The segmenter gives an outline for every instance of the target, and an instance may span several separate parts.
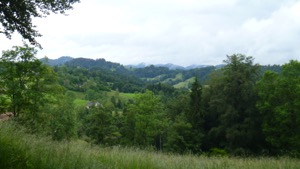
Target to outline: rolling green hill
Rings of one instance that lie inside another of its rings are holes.
[[[140,91],[148,84],[165,83],[175,87],[176,88],[187,88],[192,78],[197,77],[203,85],[209,77],[209,74],[216,70],[221,68],[223,66],[204,66],[199,68],[185,69],[170,69],[167,67],[151,65],[139,68],[126,67],[118,63],[110,62],[103,59],[95,59],[63,57],[55,60],[48,59],[48,64],[55,67],[56,72],[62,77],[61,82],[67,89],[77,91],[83,91],[82,86],[89,81],[97,82],[97,88],[100,90],[118,90],[122,92],[133,92]],[[281,68],[279,65],[269,65],[265,66],[261,66],[261,71],[262,73],[268,70],[271,70],[276,72],[280,72]]]

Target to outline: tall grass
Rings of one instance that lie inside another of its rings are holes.
[[[0,125],[0,168],[3,169],[73,169],[96,168],[107,168],[99,161],[95,158],[95,154],[91,151],[89,146],[75,142],[53,142],[50,138],[46,137],[41,137],[25,134],[25,130],[8,122],[2,122]]]
[[[92,146],[89,144],[82,141],[60,142],[55,142],[46,137],[40,137],[27,134],[20,128],[9,122],[2,122],[0,125],[0,169],[7,169],[13,168],[20,169],[78,169],[93,168],[97,169],[106,168],[131,169],[197,169],[239,169],[243,168],[248,169],[293,169],[300,168],[300,161],[296,159],[282,157],[280,158],[240,158],[218,157],[211,157],[188,155],[184,155],[166,154],[158,152],[151,152],[149,151],[130,148],[112,147],[108,148],[102,148],[98,146]]]

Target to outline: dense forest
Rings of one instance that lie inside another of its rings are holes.
[[[262,66],[254,63],[254,58],[240,54],[235,54],[225,57],[224,66],[220,67],[211,66],[187,70],[176,69],[172,70],[165,67],[150,66],[143,68],[129,68],[117,63],[108,62],[103,59],[70,59],[63,64],[47,65],[47,60],[41,61],[35,57],[36,50],[25,44],[3,52],[0,61],[0,112],[13,112],[13,121],[26,127],[32,133],[41,133],[51,136],[53,140],[69,140],[78,139],[104,146],[111,146],[118,145],[126,147],[136,147],[144,149],[153,149],[165,152],[219,155],[267,155],[271,156],[284,155],[299,157],[300,153],[300,96],[300,62],[293,60],[282,65]]]

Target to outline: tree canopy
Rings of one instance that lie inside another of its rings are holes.
[[[52,13],[65,13],[66,10],[72,9],[72,5],[80,0],[29,0],[31,1],[25,0],[0,0],[0,22],[2,26],[0,28],[0,32],[6,35],[9,39],[13,33],[17,31],[23,38],[27,40],[32,44],[41,47],[39,43],[34,39],[42,35],[35,29],[36,26],[32,24],[32,18],[40,17],[44,17]]]
[[[279,74],[268,70],[258,84],[259,93],[259,99],[257,105],[263,117],[263,123],[262,127],[263,131],[266,136],[266,141],[273,147],[273,151],[281,152],[300,153],[296,151],[300,149],[300,128],[299,124],[300,120],[299,110],[300,106],[300,98],[299,96],[300,90],[299,86],[300,82],[300,62],[293,60],[288,63],[282,66],[282,72]]]

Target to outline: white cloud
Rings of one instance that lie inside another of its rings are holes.
[[[250,1],[234,0],[217,0],[213,1],[201,0],[117,0],[113,1],[99,0],[88,0],[75,5],[73,10],[68,12],[69,16],[57,15],[52,15],[48,17],[34,20],[43,36],[38,39],[45,49],[39,52],[39,58],[46,55],[51,58],[55,58],[66,55],[77,57],[103,58],[107,60],[127,64],[144,62],[149,63],[173,63],[182,65],[199,64],[221,64],[228,54],[241,53],[254,56],[257,62],[264,64],[278,64],[285,63],[290,59],[300,59],[300,48],[296,45],[300,43],[300,2],[296,0],[277,1],[271,0],[254,0]],[[6,49],[12,44],[21,42],[17,35],[11,42],[4,37],[0,36],[1,49]]]

